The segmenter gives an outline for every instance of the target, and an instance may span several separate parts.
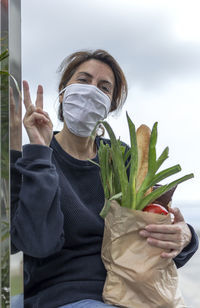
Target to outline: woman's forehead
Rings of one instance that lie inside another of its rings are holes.
[[[115,80],[113,71],[109,65],[99,60],[93,59],[89,59],[91,60],[86,61],[78,66],[75,72],[75,74],[80,74],[81,72],[90,74],[93,77],[98,77],[104,79],[106,78],[114,84],[114,80]]]

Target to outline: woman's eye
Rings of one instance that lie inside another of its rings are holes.
[[[86,80],[88,79],[83,78],[79,78],[78,81],[83,82],[83,83],[88,81]]]
[[[104,86],[102,86],[102,91],[109,93],[110,93],[110,89],[108,87]]]

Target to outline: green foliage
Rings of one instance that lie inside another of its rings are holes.
[[[1,68],[0,72],[1,82],[1,197],[1,259],[1,308],[9,307],[9,295],[10,291],[9,286],[9,257],[10,253],[9,246],[9,84],[8,61],[8,51],[7,49],[2,52],[0,56]]]
[[[19,275],[15,275],[17,276],[12,276],[11,281],[11,294],[9,295],[14,296],[20,294],[23,292],[23,280],[21,276]]]
[[[8,49],[5,50],[5,51],[0,54],[0,61],[2,61],[8,57],[9,56]]]
[[[9,268],[9,256],[10,258],[9,250],[9,246],[8,242],[9,238],[9,223],[4,221],[2,221],[3,228],[1,230],[2,234],[1,239],[1,277],[2,283],[1,294],[2,308],[4,307],[8,307],[9,303],[9,294],[10,290],[9,285],[9,273],[10,275]]]
[[[9,165],[8,157],[9,157],[8,153],[9,147],[9,141],[8,143],[9,137],[9,106],[8,102],[9,98],[8,94],[9,82],[9,76],[5,74],[1,76],[1,159],[2,167],[1,174],[2,178],[8,179],[9,171],[8,167]],[[8,51],[6,50],[0,54],[1,61],[1,72],[4,71],[8,73]]]
[[[181,183],[193,177],[193,174],[189,174],[178,179],[168,184],[163,185],[150,193],[146,195],[147,190],[151,187],[170,176],[182,170],[179,164],[161,171],[157,172],[163,163],[168,157],[169,150],[167,146],[158,159],[156,154],[157,132],[157,121],[152,128],[149,146],[148,167],[148,172],[137,193],[136,190],[136,181],[138,166],[138,152],[135,125],[134,125],[127,113],[127,118],[129,130],[131,147],[129,151],[125,151],[125,147],[121,145],[120,141],[116,139],[116,137],[110,125],[105,121],[101,122],[108,132],[111,142],[111,147],[105,145],[101,142],[99,150],[99,162],[101,173],[102,182],[105,194],[105,206],[100,214],[104,219],[110,209],[110,200],[117,199],[120,205],[131,209],[142,210],[147,205],[152,202],[171,189]],[[127,172],[127,166],[124,164],[129,157],[129,161],[128,166],[130,170],[130,174],[128,179]]]

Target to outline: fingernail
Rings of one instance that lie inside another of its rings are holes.
[[[148,233],[144,230],[143,230],[138,233],[142,236],[147,236]]]

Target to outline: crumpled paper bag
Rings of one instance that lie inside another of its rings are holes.
[[[107,271],[107,276],[103,291],[103,299],[105,303],[121,307],[132,308],[186,308],[178,287],[178,276],[176,266],[172,259],[165,259],[160,257],[162,249],[151,246],[147,243],[146,239],[139,235],[139,231],[149,224],[167,224],[171,223],[171,219],[170,214],[166,215],[160,215],[141,211],[133,210],[120,206],[117,202],[113,200],[109,211],[105,219],[105,224],[103,241],[102,246],[102,259]]]

